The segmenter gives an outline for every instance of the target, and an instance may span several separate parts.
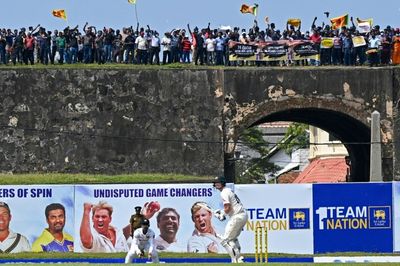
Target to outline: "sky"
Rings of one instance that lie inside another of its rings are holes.
[[[330,18],[340,16],[347,13],[351,16],[363,19],[374,18],[374,24],[383,27],[389,25],[400,28],[400,0],[305,0],[301,1],[297,0],[204,0],[197,1],[191,0],[137,0],[136,9],[140,25],[145,27],[147,25],[161,33],[177,28],[185,28],[189,22],[192,29],[196,26],[204,29],[209,22],[212,28],[217,28],[221,26],[235,26],[248,29],[253,25],[254,16],[250,14],[241,14],[239,10],[242,4],[252,5],[256,2],[259,6],[257,18],[261,29],[265,29],[266,25],[264,20],[267,15],[270,22],[274,22],[279,29],[284,29],[288,18],[300,18],[302,22],[302,31],[309,30],[314,16],[318,17],[317,25],[330,23],[323,12],[330,11]],[[125,0],[25,0],[9,1],[1,0],[2,14],[0,28],[17,28],[40,25],[49,30],[62,29],[67,26],[74,27],[78,24],[80,31],[86,22],[99,28],[110,27],[116,29],[132,25],[136,27],[135,5],[130,4]],[[53,17],[51,13],[52,9],[66,9],[68,21]]]

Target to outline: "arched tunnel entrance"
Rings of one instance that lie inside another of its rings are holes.
[[[370,135],[371,135],[369,127],[352,117],[339,111],[335,111],[317,108],[296,108],[275,112],[263,117],[250,126],[256,126],[264,123],[271,122],[284,121],[297,122],[314,126],[324,130],[342,142],[348,152],[351,164],[349,182],[368,182],[370,179],[369,175],[370,167]],[[229,169],[224,170],[229,171]]]

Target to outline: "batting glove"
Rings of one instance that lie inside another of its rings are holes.
[[[221,221],[224,221],[226,218],[224,212],[221,210],[218,210],[214,211],[214,216]]]

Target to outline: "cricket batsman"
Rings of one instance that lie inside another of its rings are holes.
[[[243,206],[240,200],[237,196],[231,189],[226,187],[226,179],[222,176],[218,176],[213,181],[213,186],[221,192],[221,196],[224,208],[223,210],[218,210],[214,211],[214,215],[221,221],[225,220],[226,216],[230,217],[226,225],[224,235],[222,238],[221,244],[227,251],[231,258],[231,263],[240,263],[244,262],[243,258],[240,254],[240,250],[241,248],[238,240],[238,236],[239,236],[248,219],[247,211]]]

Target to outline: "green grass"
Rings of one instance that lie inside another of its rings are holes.
[[[37,184],[125,184],[148,183],[211,183],[213,177],[209,176],[196,176],[177,174],[160,174],[156,173],[152,174],[147,173],[143,175],[139,173],[135,174],[105,175],[85,174],[74,174],[52,173],[33,173],[29,174],[0,174],[0,185]]]

